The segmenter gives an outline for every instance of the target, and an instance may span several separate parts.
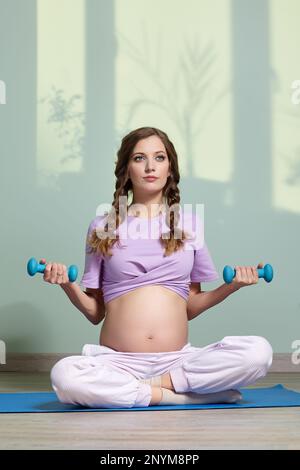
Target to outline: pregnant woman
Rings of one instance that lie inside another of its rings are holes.
[[[133,407],[170,404],[235,402],[241,399],[239,388],[250,385],[266,375],[272,363],[272,348],[267,340],[260,336],[227,336],[215,343],[200,347],[192,346],[188,341],[188,322],[241,288],[258,283],[257,267],[236,267],[236,276],[231,284],[223,284],[213,291],[202,291],[200,283],[219,279],[204,238],[204,230],[201,217],[193,211],[183,211],[180,206],[179,175],[177,153],[167,134],[157,128],[143,127],[131,132],[122,139],[115,168],[116,184],[111,210],[106,214],[96,216],[89,225],[86,241],[84,273],[80,283],[84,292],[77,283],[69,283],[65,264],[49,262],[43,275],[46,282],[60,285],[74,305],[95,325],[102,323],[99,344],[85,344],[81,355],[65,357],[56,363],[51,371],[52,386],[60,402],[100,408]],[[133,198],[129,204],[129,194]]]

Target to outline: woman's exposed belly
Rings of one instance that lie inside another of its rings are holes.
[[[188,342],[187,301],[178,294],[171,290],[165,287],[157,285],[148,285],[136,289],[118,297],[112,300],[106,304],[106,315],[101,329],[100,338],[100,344],[122,352],[163,352],[180,350]]]

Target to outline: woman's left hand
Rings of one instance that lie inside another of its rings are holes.
[[[232,279],[232,283],[236,289],[237,290],[242,287],[249,286],[255,284],[257,284],[259,279],[257,269],[262,268],[263,268],[263,263],[258,263],[257,267],[253,266],[235,266],[236,274],[233,280]]]

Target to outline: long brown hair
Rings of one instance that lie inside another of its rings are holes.
[[[170,176],[168,176],[167,182],[163,189],[163,197],[165,201],[166,211],[166,222],[170,229],[169,233],[161,234],[160,239],[160,243],[165,249],[164,256],[167,256],[178,250],[183,248],[184,242],[189,237],[181,230],[177,226],[179,221],[180,199],[180,192],[178,186],[180,179],[177,154],[173,144],[169,139],[166,133],[157,128],[151,127],[142,127],[132,131],[123,138],[121,145],[117,153],[117,158],[115,171],[116,181],[111,211],[107,214],[107,221],[103,230],[98,228],[93,230],[87,243],[91,248],[91,252],[101,253],[105,255],[113,256],[110,248],[117,242],[119,243],[119,235],[108,228],[113,226],[117,229],[123,221],[119,212],[119,197],[126,196],[128,203],[128,195],[133,189],[131,180],[128,176],[128,163],[133,150],[138,141],[154,135],[158,136],[162,141],[166,149],[170,164]]]

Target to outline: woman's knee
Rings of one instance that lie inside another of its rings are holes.
[[[53,367],[50,374],[52,386],[59,400],[65,404],[73,404],[91,407],[103,407],[107,408],[116,407],[130,407],[134,406],[134,402],[139,383],[136,378],[127,373],[119,371],[106,364],[97,362],[97,364],[91,363],[89,359],[83,356],[71,356],[58,361]]]
[[[247,357],[245,362],[245,366],[251,368],[258,370],[261,376],[265,376],[270,368],[272,364],[273,358],[273,350],[271,345],[265,337],[259,336],[251,336],[252,343],[247,352]]]
[[[77,367],[76,367],[78,360],[80,360],[81,356],[70,356],[62,359],[57,362],[53,367],[50,372],[50,378],[52,386],[59,398],[63,402],[69,402],[67,397],[74,388],[76,384],[76,375]]]

